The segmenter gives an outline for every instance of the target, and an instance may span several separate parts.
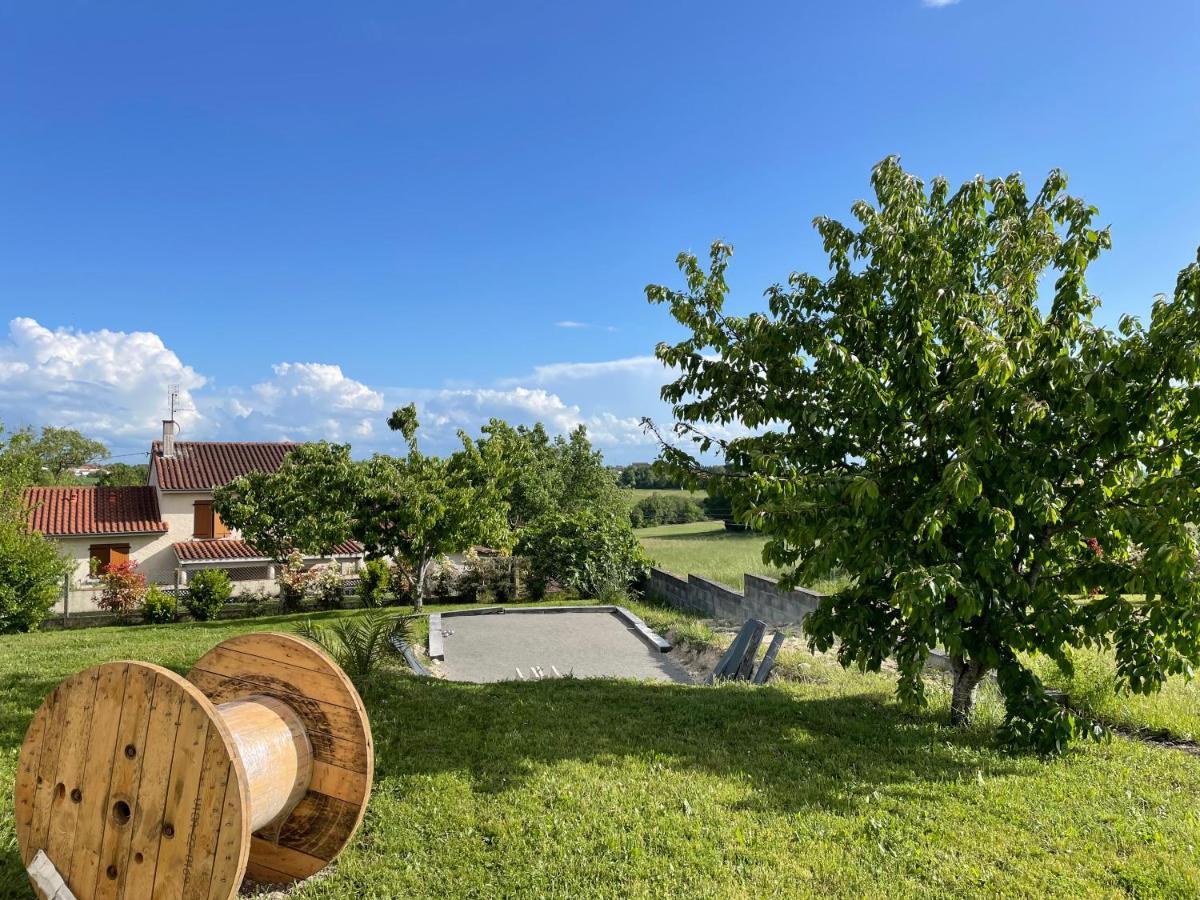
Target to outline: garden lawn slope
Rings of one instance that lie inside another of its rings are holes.
[[[419,897],[648,897],[993,895],[998,896],[1183,896],[1200,894],[1197,848],[1200,760],[1126,739],[1080,748],[1053,762],[1009,756],[994,749],[986,727],[995,722],[995,704],[984,702],[982,727],[961,733],[941,727],[946,697],[936,690],[930,713],[908,717],[892,702],[890,678],[843,673],[816,660],[798,684],[711,687],[568,680],[480,685],[418,680],[401,671],[386,671],[364,692],[377,747],[375,791],[360,835],[329,874],[301,887],[295,896],[316,898]],[[10,799],[20,740],[34,708],[62,677],[102,660],[138,657],[182,670],[220,639],[245,630],[289,628],[292,620],[81,630],[0,638],[0,896],[28,896],[15,847]],[[661,630],[680,617],[634,606]]]

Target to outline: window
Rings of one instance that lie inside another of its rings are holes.
[[[208,500],[194,502],[194,520],[193,537],[197,539],[203,539],[220,538],[228,535],[229,531],[213,508],[212,501]]]
[[[103,574],[110,565],[127,562],[129,558],[130,544],[97,544],[90,546],[89,551],[90,560],[95,561],[89,563],[97,574]]]

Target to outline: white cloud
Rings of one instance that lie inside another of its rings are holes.
[[[196,410],[192,392],[204,387],[206,379],[181,361],[156,334],[147,332],[82,331],[66,328],[50,330],[31,318],[23,317],[10,320],[7,340],[0,341],[0,405],[7,428],[28,424],[53,424],[72,427],[110,442],[157,433],[166,411],[168,385],[179,385],[182,410],[177,417],[185,431],[200,425],[204,416]]]
[[[235,390],[227,397],[216,399],[220,408],[229,414],[215,424],[224,437],[284,439],[346,441],[353,437],[367,437],[373,433],[373,418],[364,414],[381,414],[385,401],[383,394],[344,374],[340,366],[331,364],[286,362],[271,366],[275,377],[255,384],[247,391]]]
[[[186,364],[155,334],[45,328],[30,318],[12,320],[7,340],[0,340],[0,407],[7,426],[54,424],[75,427],[110,444],[115,452],[141,451],[159,432],[159,421],[164,415],[167,385],[179,384],[182,392],[181,436],[187,439],[258,440],[327,440],[353,443],[357,454],[399,449],[400,439],[385,426],[388,411],[412,401],[419,405],[422,446],[429,452],[443,452],[456,446],[455,430],[462,429],[473,435],[493,416],[521,425],[542,422],[551,433],[564,434],[583,424],[595,444],[612,463],[654,458],[654,439],[640,426],[641,417],[650,416],[668,432],[673,416],[658,394],[673,373],[652,356],[537,365],[522,376],[443,387],[387,388],[365,384],[332,363],[281,362],[271,366],[266,377],[246,385],[217,387]]]
[[[958,4],[957,3],[961,0],[922,0],[922,5],[926,7],[935,8],[940,8]]]

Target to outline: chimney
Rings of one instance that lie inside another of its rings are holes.
[[[175,444],[176,424],[173,419],[169,419],[162,422],[163,427],[162,434],[162,454],[163,458],[173,458],[175,454]]]

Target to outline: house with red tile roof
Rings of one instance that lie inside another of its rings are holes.
[[[255,471],[274,472],[297,444],[285,442],[205,442],[176,440],[176,422],[163,422],[163,439],[152,443],[147,485],[132,487],[37,487],[26,492],[30,527],[53,539],[76,561],[70,604],[71,612],[94,607],[99,592],[92,573],[114,563],[133,559],[151,583],[184,587],[192,573],[203,568],[223,568],[230,574],[237,594],[255,590],[276,591],[274,563],[222,523],[213,506],[213,491],[237,477]],[[336,565],[348,576],[362,564],[362,547],[350,540],[335,548],[329,558],[307,557],[308,564]]]

